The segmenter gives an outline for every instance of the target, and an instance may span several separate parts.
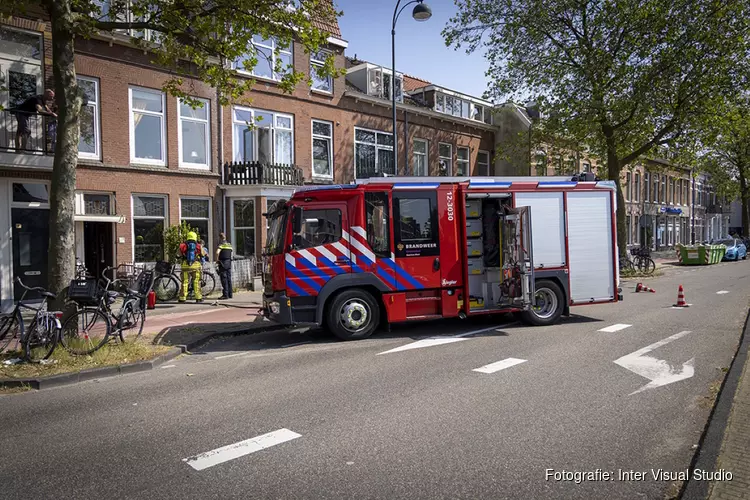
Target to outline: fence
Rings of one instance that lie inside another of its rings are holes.
[[[243,290],[252,290],[255,286],[255,280],[262,277],[263,267],[262,261],[252,257],[247,259],[238,259],[232,261],[232,278],[233,288]],[[153,270],[156,264],[155,262],[147,262],[145,263],[127,263],[122,268],[122,274],[132,277],[138,275],[142,270],[146,269]],[[217,291],[221,291],[220,279],[217,270],[213,264],[204,264],[203,268],[214,276],[216,281]]]
[[[232,162],[224,164],[224,182],[228,185],[254,185],[258,184],[277,185],[294,185],[299,186],[303,185],[304,179],[303,173],[301,168],[291,165],[276,165],[257,162]]]
[[[16,152],[53,154],[56,136],[56,121],[49,117],[34,113],[28,113],[12,109],[0,110],[0,150]]]

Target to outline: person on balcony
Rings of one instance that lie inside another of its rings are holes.
[[[198,238],[196,233],[191,231],[187,234],[186,241],[180,244],[180,253],[182,257],[181,274],[182,281],[181,292],[178,298],[178,302],[185,302],[187,299],[189,283],[192,282],[194,295],[197,303],[203,302],[201,286],[202,269],[201,262],[202,251],[201,246],[198,242]]]
[[[28,98],[15,108],[16,119],[18,124],[16,134],[16,150],[28,150],[28,140],[31,135],[31,128],[29,125],[29,119],[32,114],[36,114],[50,116],[56,119],[58,115],[51,109],[54,104],[54,91],[48,89],[42,94],[33,96]]]

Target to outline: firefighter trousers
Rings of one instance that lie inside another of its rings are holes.
[[[182,263],[182,285],[178,301],[182,302],[186,301],[188,292],[189,284],[192,280],[193,286],[193,293],[196,300],[202,300],[201,282],[202,272],[202,266],[199,260],[190,265],[185,262]]]

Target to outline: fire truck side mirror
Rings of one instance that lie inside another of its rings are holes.
[[[302,228],[303,212],[303,208],[295,206],[292,213],[292,226],[293,234],[299,234]]]

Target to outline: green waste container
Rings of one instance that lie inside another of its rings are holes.
[[[682,265],[707,265],[719,263],[723,258],[727,248],[723,245],[700,245],[698,246],[680,246],[680,260]]]

